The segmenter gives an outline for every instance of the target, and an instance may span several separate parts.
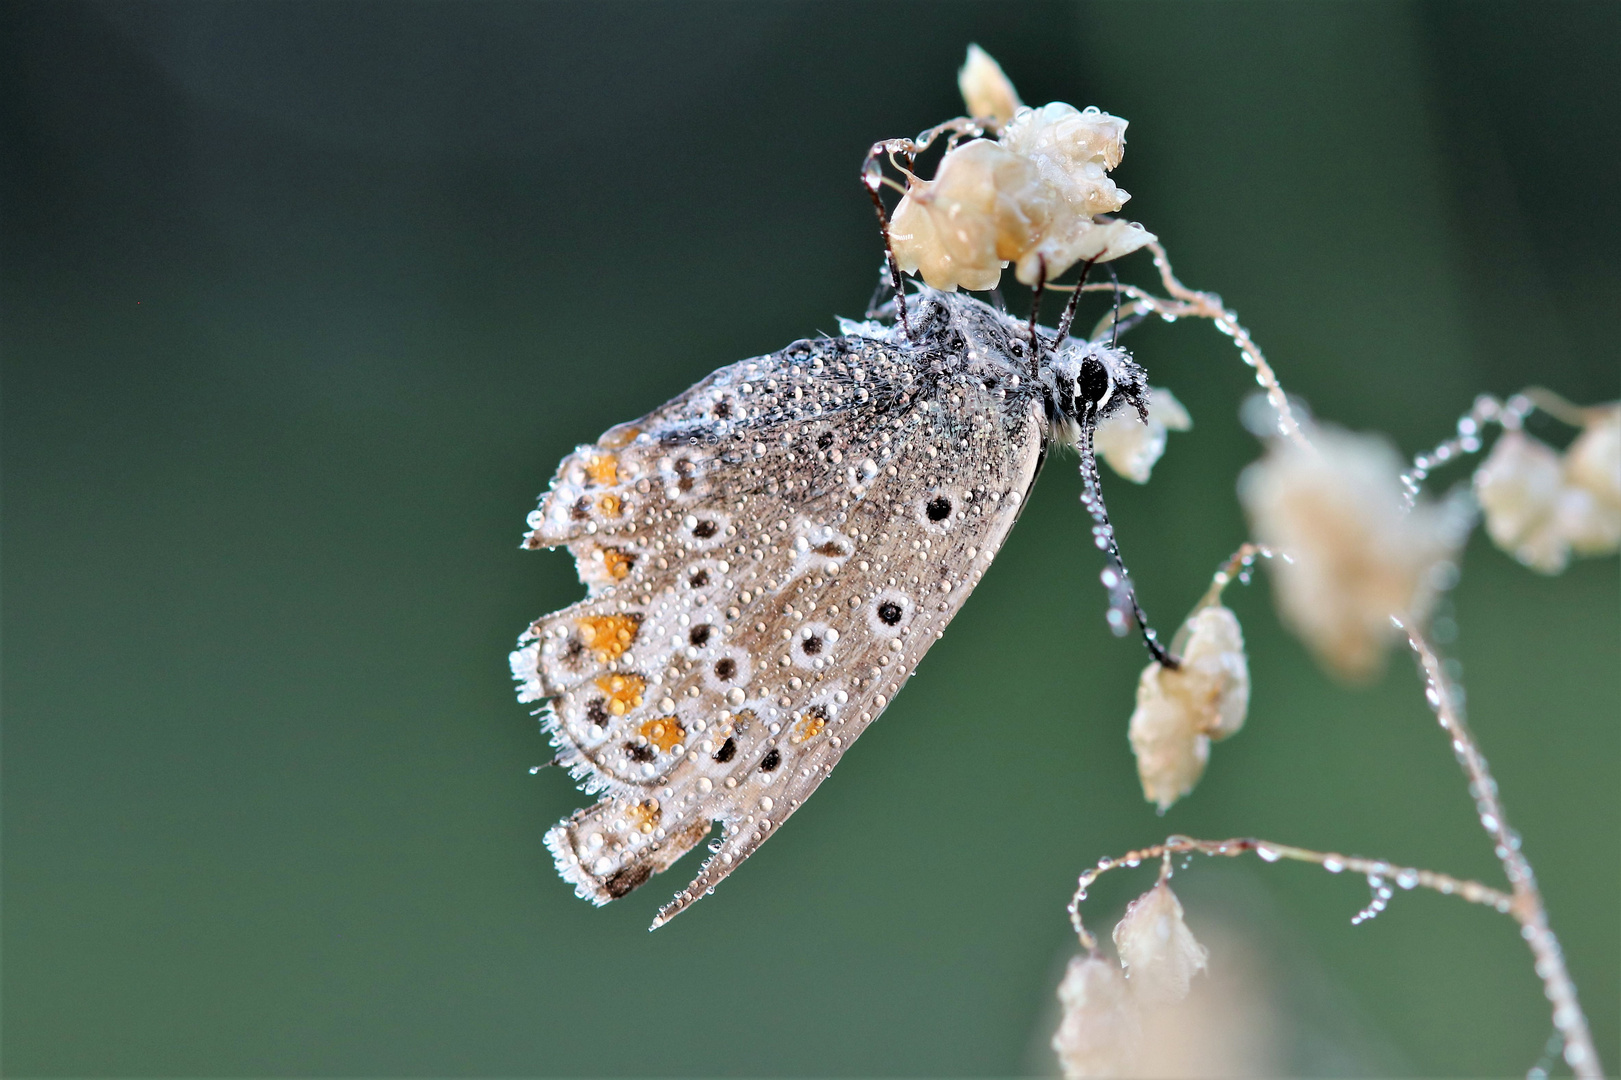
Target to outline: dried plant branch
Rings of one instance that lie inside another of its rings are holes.
[[[1482,447],[1481,431],[1489,423],[1497,423],[1506,430],[1518,430],[1535,405],[1531,398],[1524,393],[1511,396],[1506,402],[1489,395],[1478,395],[1469,411],[1457,421],[1456,435],[1426,452],[1416,455],[1411,469],[1401,477],[1406,507],[1411,508],[1415,503],[1423,482],[1435,468],[1465,455],[1478,452]]]
[[[1066,333],[1079,293],[1113,291],[1116,304],[1093,330],[1092,339],[1115,334],[1151,313],[1168,322],[1203,317],[1232,339],[1265,394],[1282,440],[1273,450],[1306,451],[1309,468],[1287,461],[1269,467],[1283,476],[1283,503],[1257,495],[1249,509],[1282,514],[1282,533],[1310,546],[1325,530],[1320,494],[1350,484],[1363,506],[1341,498],[1330,510],[1372,509],[1372,522],[1352,521],[1350,544],[1367,550],[1316,554],[1313,580],[1295,576],[1294,602],[1283,603],[1284,613],[1330,667],[1352,676],[1374,670],[1383,655],[1384,641],[1365,640],[1368,621],[1384,626],[1385,610],[1405,613],[1390,620],[1412,646],[1426,681],[1426,697],[1467,776],[1481,824],[1490,835],[1511,886],[1510,892],[1432,871],[1249,838],[1209,841],[1174,835],[1161,844],[1103,860],[1083,874],[1068,909],[1076,934],[1093,959],[1072,970],[1061,993],[1070,1014],[1055,1041],[1069,1073],[1090,1075],[1094,1066],[1109,1063],[1083,1029],[1119,1003],[1112,968],[1086,968],[1097,960],[1097,941],[1086,929],[1079,910],[1093,881],[1108,871],[1162,858],[1160,889],[1164,889],[1174,854],[1234,856],[1251,851],[1269,863],[1283,858],[1314,863],[1335,874],[1349,870],[1365,875],[1375,897],[1352,921],[1363,922],[1383,910],[1397,888],[1422,887],[1489,906],[1516,919],[1533,955],[1567,1063],[1580,1078],[1602,1076],[1602,1068],[1533,874],[1498,800],[1496,785],[1459,709],[1462,697],[1419,629],[1429,602],[1433,572],[1454,555],[1461,535],[1455,515],[1417,503],[1421,485],[1434,468],[1482,449],[1484,427],[1492,422],[1513,433],[1536,408],[1583,431],[1580,454],[1572,450],[1578,493],[1597,508],[1570,527],[1569,545],[1591,554],[1615,549],[1610,513],[1617,498],[1605,466],[1619,423],[1617,405],[1582,408],[1545,389],[1532,387],[1503,401],[1482,394],[1458,424],[1455,436],[1415,458],[1390,499],[1381,473],[1388,453],[1365,438],[1319,433],[1320,446],[1308,435],[1261,348],[1217,294],[1188,288],[1176,277],[1164,247],[1146,233],[1117,255],[1141,245],[1151,251],[1165,296],[1118,282],[1065,285],[1049,284],[1045,260],[1034,282],[1037,306],[1044,287],[1074,292],[1061,325]],[[1218,661],[1208,685],[1164,687],[1160,663],[1144,670],[1130,732],[1146,794],[1164,807],[1196,784],[1208,752],[1208,738],[1238,730],[1248,700],[1248,672],[1236,620],[1221,608],[1232,624],[1211,659]],[[1283,549],[1245,543],[1220,569],[1177,638],[1195,636],[1194,617],[1217,614],[1223,590],[1236,577],[1245,580],[1256,559],[1277,557],[1294,567],[1305,566]],[[1018,98],[1000,68],[982,56],[974,83],[963,69],[964,95],[984,81],[987,110],[1016,110]],[[877,157],[886,151],[897,170],[910,173],[893,158],[898,150],[911,161],[916,149],[961,120],[927,131],[914,143],[899,139],[875,145],[866,165],[876,204]],[[1373,578],[1361,567],[1389,558],[1392,547],[1414,553],[1393,577]],[[1525,513],[1529,480],[1516,474],[1508,476],[1503,501],[1509,511]],[[1330,584],[1326,620],[1320,616],[1324,574],[1351,579]],[[896,257],[891,249],[890,266],[899,305],[903,300]],[[980,170],[975,180],[997,182],[994,171]],[[1311,519],[1308,528],[1295,530],[1291,516]],[[1093,216],[1087,226],[1108,225],[1105,218]],[[1546,488],[1548,467],[1536,476]],[[1035,337],[1036,313],[1031,311],[1031,335]]]
[[[1215,841],[1173,835],[1163,842],[1113,858],[1105,858],[1080,876],[1078,887],[1067,910],[1082,945],[1091,953],[1097,953],[1097,941],[1084,925],[1079,910],[1092,884],[1105,873],[1115,869],[1136,867],[1150,860],[1181,854],[1234,857],[1251,852],[1269,863],[1287,859],[1317,864],[1334,874],[1348,870],[1365,875],[1376,891],[1392,881],[1401,889],[1424,888],[1510,913],[1515,901],[1511,895],[1481,883],[1423,869],[1401,866],[1386,861],[1319,851],[1253,838],[1237,838]]]
[[[1526,399],[1539,410],[1569,426],[1584,427],[1597,421],[1607,412],[1614,408],[1614,403],[1591,406],[1578,406],[1556,393],[1543,387],[1532,386],[1522,391],[1514,397]]]
[[[1416,868],[1392,868],[1390,864],[1247,840],[1213,842],[1174,837],[1165,844],[1106,861],[1083,875],[1070,911],[1078,935],[1091,952],[1096,944],[1081,923],[1078,908],[1091,881],[1106,870],[1179,851],[1232,856],[1252,849],[1271,860],[1288,857],[1317,863],[1334,872],[1351,869],[1367,874],[1376,891],[1375,902],[1354,921],[1375,915],[1389,895],[1382,883],[1392,874],[1406,888],[1418,885],[1461,896],[1512,915],[1520,925],[1552,1009],[1554,1027],[1564,1042],[1564,1059],[1578,1077],[1602,1076],[1602,1067],[1555,934],[1550,929],[1541,895],[1517,834],[1507,824],[1492,776],[1458,708],[1463,696],[1446,675],[1435,652],[1415,626],[1393,618],[1415,652],[1426,680],[1426,699],[1452,740],[1454,752],[1466,773],[1482,826],[1489,834],[1513,890],[1509,893]],[[1209,318],[1235,341],[1277,414],[1280,433],[1308,450],[1312,444],[1289,409],[1288,397],[1258,347],[1216,295],[1189,289],[1175,277],[1162,245],[1149,243],[1169,300],[1135,287],[1122,287],[1131,313],[1150,312],[1168,320],[1190,316]],[[1456,436],[1415,459],[1412,470],[1402,477],[1407,508],[1413,508],[1421,484],[1433,468],[1481,448],[1481,427],[1492,422],[1517,431],[1534,408],[1575,427],[1592,423],[1600,408],[1581,408],[1548,390],[1532,387],[1503,401],[1483,394],[1459,422]],[[1214,604],[1235,572],[1274,552],[1245,544],[1218,573],[1200,605]]]
[[[1287,438],[1304,448],[1309,448],[1310,444],[1292,411],[1287,396],[1261,350],[1244,327],[1239,323],[1235,312],[1225,306],[1217,294],[1189,289],[1176,278],[1165,250],[1156,240],[1145,245],[1151,252],[1165,289],[1173,299],[1181,301],[1197,316],[1211,319],[1219,330],[1231,338],[1249,366],[1254,370],[1257,383],[1261,386],[1277,415],[1279,430]]]
[[[1406,635],[1426,681],[1426,700],[1452,743],[1454,754],[1467,775],[1481,825],[1494,842],[1494,849],[1512,886],[1512,902],[1507,910],[1521,926],[1521,935],[1530,947],[1545,995],[1552,1007],[1553,1024],[1564,1041],[1564,1059],[1578,1077],[1602,1077],[1602,1067],[1557,939],[1548,924],[1545,907],[1532,868],[1522,852],[1520,836],[1508,825],[1493,776],[1471,733],[1459,707],[1462,698],[1431,645],[1415,627],[1393,620]]]
[[[1422,483],[1435,468],[1481,450],[1483,429],[1488,423],[1496,423],[1506,431],[1519,431],[1532,411],[1539,411],[1571,427],[1583,428],[1599,422],[1616,408],[1615,403],[1579,407],[1553,391],[1533,385],[1501,401],[1492,395],[1479,395],[1469,411],[1458,420],[1456,435],[1428,451],[1415,456],[1412,468],[1402,477],[1408,506],[1413,505]]]
[[[1213,576],[1212,583],[1195,607],[1194,611],[1217,604],[1220,600],[1226,587],[1235,579],[1248,581],[1248,572],[1260,558],[1286,557],[1264,545],[1246,541],[1223,564]]]

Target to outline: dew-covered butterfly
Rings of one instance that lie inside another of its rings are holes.
[[[1124,407],[1147,417],[1144,372],[1115,344],[1069,337],[1073,299],[1056,333],[965,294],[903,281],[886,223],[891,289],[865,322],[840,321],[840,336],[802,340],[772,354],[724,367],[643,418],[615,427],[565,459],[530,522],[525,547],[568,546],[588,591],[587,599],[532,623],[511,658],[522,701],[536,702],[560,763],[599,801],[552,828],[545,837],[562,876],[597,905],[624,896],[704,840],[718,821],[724,830],[695,879],[658,913],[655,928],[715,887],[799,807],[897,693],[984,574],[1017,518],[1052,443],[1077,447],[1098,546],[1114,555],[1112,622],[1142,625],[1156,655],[1164,655],[1140,617],[1100,500],[1091,439],[1096,422]],[[1103,114],[1049,106],[1010,118],[963,120],[875,147],[863,175],[876,196],[874,160],[900,153],[914,204],[926,193],[910,170],[914,155],[942,132],[951,140],[936,176],[945,177],[955,154],[977,146],[1017,146],[1021,118],[1087,119],[1070,142],[1102,127],[1118,141],[1125,123]],[[1051,231],[1029,233],[1038,294],[1047,277],[1141,246],[1087,209],[1083,218],[1047,215]],[[1030,188],[1025,176],[1009,198],[1062,200],[1064,193]],[[1118,149],[1092,147],[1092,158],[1118,163]],[[1005,245],[989,258],[1015,262]]]

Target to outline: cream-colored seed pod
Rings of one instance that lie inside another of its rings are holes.
[[[1387,648],[1398,632],[1391,622],[1393,616],[1418,624],[1426,620],[1471,521],[1468,509],[1456,500],[1437,505],[1423,500],[1407,510],[1400,478],[1404,462],[1383,438],[1318,426],[1309,447],[1276,441],[1265,458],[1247,468],[1239,479],[1239,496],[1249,515],[1255,539],[1286,556],[1269,563],[1280,615],[1330,671],[1349,679],[1368,678],[1380,669]]]
[[[1191,418],[1186,409],[1167,388],[1155,387],[1150,389],[1148,417],[1146,424],[1133,409],[1118,409],[1098,424],[1094,434],[1094,449],[1120,476],[1139,484],[1148,482],[1153,467],[1165,452],[1168,430],[1184,431],[1192,428]]]
[[[1026,284],[1055,279],[1083,260],[1108,261],[1142,247],[1156,238],[1134,222],[1095,219],[1119,210],[1129,198],[1106,175],[1122,161],[1126,121],[1093,108],[1081,110],[1060,102],[1034,109],[1022,106],[1010,81],[988,54],[972,45],[958,79],[969,112],[997,139],[972,139],[946,150],[931,181],[912,176],[891,220],[890,243],[902,272],[919,274],[933,289],[994,289],[1006,264],[1015,264],[1017,278]]]
[[[1186,925],[1181,904],[1166,882],[1162,881],[1129,905],[1126,914],[1113,931],[1113,939],[1127,975],[1127,981],[1137,999],[1148,1003],[1180,1001],[1187,996],[1193,975],[1207,968],[1208,952],[1194,937]]]
[[[1567,450],[1563,462],[1567,497],[1563,499],[1560,512],[1561,526],[1574,550],[1585,556],[1611,554],[1621,548],[1621,404],[1604,410],[1589,424]]]
[[[958,75],[958,85],[968,111],[968,115],[977,119],[991,119],[1003,125],[1011,121],[1022,104],[1010,80],[996,61],[977,44],[969,44],[966,60]]]
[[[1489,455],[1475,473],[1473,483],[1476,497],[1484,513],[1486,530],[1496,545],[1523,563],[1543,573],[1554,574],[1564,570],[1569,561],[1570,545],[1561,526],[1561,517],[1572,517],[1572,510],[1568,507],[1564,516],[1559,513],[1565,474],[1557,451],[1520,431],[1507,431],[1497,441]]]
[[[1066,1078],[1115,1077],[1132,1075],[1140,1039],[1140,1022],[1137,1007],[1121,969],[1113,962],[1097,957],[1072,957],[1058,991],[1063,1017],[1051,1042]]]
[[[999,280],[1002,266],[1033,246],[1048,225],[1049,200],[1043,193],[1039,174],[1030,162],[990,140],[974,140],[952,149],[942,159],[934,181],[913,180],[891,218],[890,237],[897,260],[903,272],[918,273],[930,287],[949,291],[959,287],[974,290],[993,289]]]
[[[1128,729],[1145,797],[1163,811],[1192,790],[1201,777],[1208,760],[1211,741],[1236,733],[1244,724],[1250,695],[1250,681],[1241,629],[1235,614],[1221,605],[1201,608],[1188,621],[1180,668],[1171,670],[1154,661],[1145,668],[1139,680],[1136,705]]]

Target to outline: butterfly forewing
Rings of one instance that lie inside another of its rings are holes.
[[[584,897],[600,903],[622,896],[699,843],[719,820],[724,833],[696,879],[659,914],[660,923],[712,888],[803,803],[855,738],[885,708],[975,585],[1011,527],[1038,468],[1045,434],[1038,398],[984,322],[996,316],[975,301],[941,302],[925,343],[911,346],[887,328],[864,324],[865,333],[798,343],[781,352],[724,368],[643,419],[613,429],[567,458],[532,521],[527,547],[567,545],[575,556],[589,599],[534,623],[512,658],[524,700],[552,699],[543,719],[561,758],[585,788],[606,796],[546,834],[560,871]]]

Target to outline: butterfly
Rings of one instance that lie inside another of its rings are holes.
[[[566,546],[574,556],[588,598],[531,624],[510,658],[522,701],[544,703],[538,713],[562,764],[597,802],[551,828],[544,837],[560,872],[581,897],[600,905],[629,894],[723,826],[695,878],[658,912],[655,928],[713,889],[797,810],[896,695],[986,571],[1023,508],[1047,454],[1056,442],[1077,447],[1097,545],[1119,559],[1099,493],[1090,435],[1098,421],[1127,406],[1147,417],[1144,371],[1115,344],[1042,333],[972,296],[920,287],[891,301],[896,320],[840,321],[840,335],[798,341],[777,352],[724,367],[639,420],[616,426],[565,459],[529,523],[526,548]],[[1119,568],[1113,583],[1153,643]]]

